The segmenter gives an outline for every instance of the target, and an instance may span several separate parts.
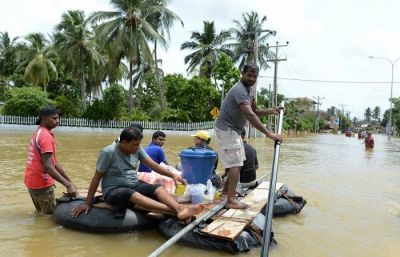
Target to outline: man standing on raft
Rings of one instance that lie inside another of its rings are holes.
[[[227,198],[226,207],[236,209],[244,209],[248,207],[247,205],[238,201],[236,197],[236,188],[240,175],[240,170],[245,159],[245,155],[243,141],[240,135],[245,125],[247,120],[258,130],[274,141],[282,141],[282,137],[265,128],[258,117],[264,115],[279,114],[279,107],[267,109],[261,109],[257,108],[255,100],[255,88],[252,86],[256,83],[259,73],[259,69],[257,65],[251,64],[246,64],[243,68],[241,78],[230,90],[223,101],[220,114],[216,121],[216,126],[215,130],[220,149],[220,159],[225,169],[228,169],[228,179],[224,189],[227,194]]]

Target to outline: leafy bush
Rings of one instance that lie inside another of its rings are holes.
[[[83,114],[82,117],[87,119],[94,120],[104,120],[105,114],[107,111],[103,102],[97,99],[88,107],[87,108]]]
[[[172,110],[167,111],[168,115],[164,114],[164,119],[168,116],[168,121],[175,116],[180,117],[180,119],[185,119],[190,118],[190,122],[204,121],[213,120],[210,112],[214,107],[220,105],[220,94],[215,87],[207,78],[201,77],[194,77],[189,80],[180,75],[175,74],[173,75],[167,75],[164,80],[164,84],[166,88],[166,97],[170,107]],[[184,110],[189,114],[187,115],[182,112]]]
[[[6,101],[2,112],[6,115],[29,116],[35,116],[39,113],[40,108],[49,105],[54,105],[53,101],[47,98],[47,94],[39,89],[31,87],[25,87],[21,88],[15,88],[11,91],[11,95],[12,95],[10,99]]]
[[[121,118],[125,112],[125,105],[126,107],[125,100],[125,92],[122,86],[116,85],[112,85],[104,91],[104,97],[103,101],[104,107],[104,115],[103,119],[106,120],[117,120]]]
[[[190,122],[191,120],[190,113],[187,111],[186,111],[179,109],[173,109],[167,108],[161,113],[160,117],[161,121],[168,122]]]
[[[64,117],[78,117],[80,114],[80,109],[78,105],[79,104],[78,102],[74,102],[70,100],[64,95],[60,95],[56,97],[55,102],[55,106],[59,109],[60,109]]]
[[[146,121],[151,120],[151,119],[147,113],[143,111],[138,109],[134,109],[133,111],[132,109],[132,114],[130,116],[126,116],[125,120],[133,120],[138,121],[138,120],[142,121]]]
[[[11,98],[11,91],[8,86],[6,80],[2,77],[0,75],[0,101],[5,101]]]

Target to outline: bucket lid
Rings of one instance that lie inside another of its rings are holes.
[[[186,148],[188,149],[183,149],[180,154],[181,157],[216,157],[216,153],[215,151],[203,148]]]

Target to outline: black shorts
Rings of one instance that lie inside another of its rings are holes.
[[[112,205],[115,205],[127,208],[131,208],[134,207],[134,203],[130,202],[130,198],[133,193],[137,192],[147,197],[154,199],[156,199],[154,193],[158,187],[162,186],[160,185],[155,185],[144,183],[146,182],[139,181],[139,182],[136,186],[131,188],[123,187],[114,188],[109,190],[106,195],[104,199],[105,201],[106,202]]]

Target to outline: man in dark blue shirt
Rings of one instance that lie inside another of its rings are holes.
[[[162,162],[166,164],[168,164],[163,150],[162,147],[165,143],[166,137],[165,133],[161,131],[158,131],[154,132],[152,137],[152,141],[148,146],[144,148],[145,151],[153,161],[159,164]],[[151,169],[142,163],[140,163],[139,170],[139,172],[151,172]]]

